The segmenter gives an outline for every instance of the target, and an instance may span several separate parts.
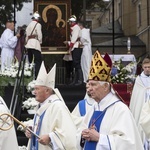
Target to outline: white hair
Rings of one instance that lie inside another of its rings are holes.
[[[106,84],[110,85],[109,82],[103,81],[98,81],[100,85],[102,85],[106,83]]]
[[[109,82],[103,81],[98,81],[101,86],[105,84],[109,85],[108,86],[108,90],[111,91],[114,95],[114,92],[112,91],[111,84]]]

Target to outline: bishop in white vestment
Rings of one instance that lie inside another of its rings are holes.
[[[144,150],[140,136],[134,119],[129,109],[122,101],[119,95],[114,91],[112,86],[110,82],[111,82],[111,70],[112,64],[111,59],[107,53],[103,58],[97,50],[93,57],[89,77],[89,87],[88,89],[92,97],[96,102],[90,111],[86,114],[80,129],[79,128],[77,136],[78,138],[78,143],[82,148],[80,149],[87,150],[129,150],[127,149],[134,150]]]
[[[36,81],[34,93],[35,93],[35,97],[39,104],[37,107],[37,111],[34,117],[32,129],[37,136],[31,134],[27,131],[26,130],[26,135],[29,139],[30,138],[28,146],[28,150],[77,150],[76,145],[76,128],[72,120],[71,115],[61,96],[59,92],[59,90],[54,88],[55,81],[55,77],[56,65],[54,65],[50,72],[47,74],[44,64],[44,62],[43,61]]]

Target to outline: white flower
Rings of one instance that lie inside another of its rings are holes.
[[[32,74],[33,73],[29,70],[25,70],[24,73],[24,75],[30,77]]]
[[[32,92],[34,89],[34,85],[35,87],[36,80],[31,81],[29,84],[28,82],[27,88],[28,92]]]
[[[0,76],[5,76],[15,78],[17,76],[19,67],[19,63],[17,60],[15,64],[13,63],[10,68],[6,67],[5,66],[5,70],[2,72],[0,72]],[[32,75],[32,70],[34,65],[30,64],[29,66],[29,63],[25,63],[24,66],[24,76],[29,77]],[[21,76],[22,69],[20,69],[19,76]]]
[[[136,65],[138,64],[135,62],[131,62],[125,66],[123,66],[121,58],[120,60],[114,63],[114,67],[117,68],[117,74],[113,75],[115,74],[112,74],[112,83],[125,83],[129,81],[134,81],[135,79]]]
[[[12,72],[12,76],[14,79],[17,75],[17,72]]]
[[[25,102],[24,100],[22,107],[24,110],[24,108],[29,109],[34,109],[39,103],[39,101],[38,103],[34,97],[30,97],[32,98],[28,98]]]
[[[25,146],[19,146],[19,150],[27,150],[27,147]]]

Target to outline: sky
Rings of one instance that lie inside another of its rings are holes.
[[[16,27],[24,25],[24,24],[27,25],[31,22],[31,20],[33,12],[33,2],[29,3],[24,3],[23,7],[21,11],[16,11]]]

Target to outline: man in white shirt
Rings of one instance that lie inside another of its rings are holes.
[[[6,28],[2,34],[1,37],[0,43],[2,51],[1,52],[1,69],[2,73],[4,71],[7,66],[8,68],[11,67],[14,57],[14,50],[17,44],[18,39],[20,36],[20,35],[18,32],[14,37],[14,28],[15,30],[14,22],[10,20],[11,21],[7,21],[6,26]]]
[[[33,15],[32,20],[28,26],[27,25],[26,32],[26,43],[25,47],[27,48],[28,53],[28,57],[29,63],[33,63],[32,62],[34,59],[35,69],[35,80],[37,76],[42,62],[41,46],[42,42],[42,27],[40,23],[39,22],[41,17],[40,16],[38,12],[35,12]]]
[[[81,56],[81,66],[83,73],[83,78],[85,83],[87,82],[88,78],[89,71],[90,69],[92,56],[91,41],[90,33],[90,29],[86,28],[85,27],[84,23],[80,21],[79,23],[78,21],[78,24],[81,30],[80,31],[80,40],[83,47],[82,55]]]
[[[83,81],[83,74],[81,66],[81,60],[82,50],[83,50],[80,46],[81,43],[79,37],[80,30],[81,30],[77,23],[77,19],[76,16],[72,15],[68,20],[70,27],[71,34],[70,35],[70,41],[68,41],[69,53],[71,53],[73,61],[73,68],[75,68],[75,73],[73,81],[70,85],[74,85],[79,86],[77,85],[82,85]]]

